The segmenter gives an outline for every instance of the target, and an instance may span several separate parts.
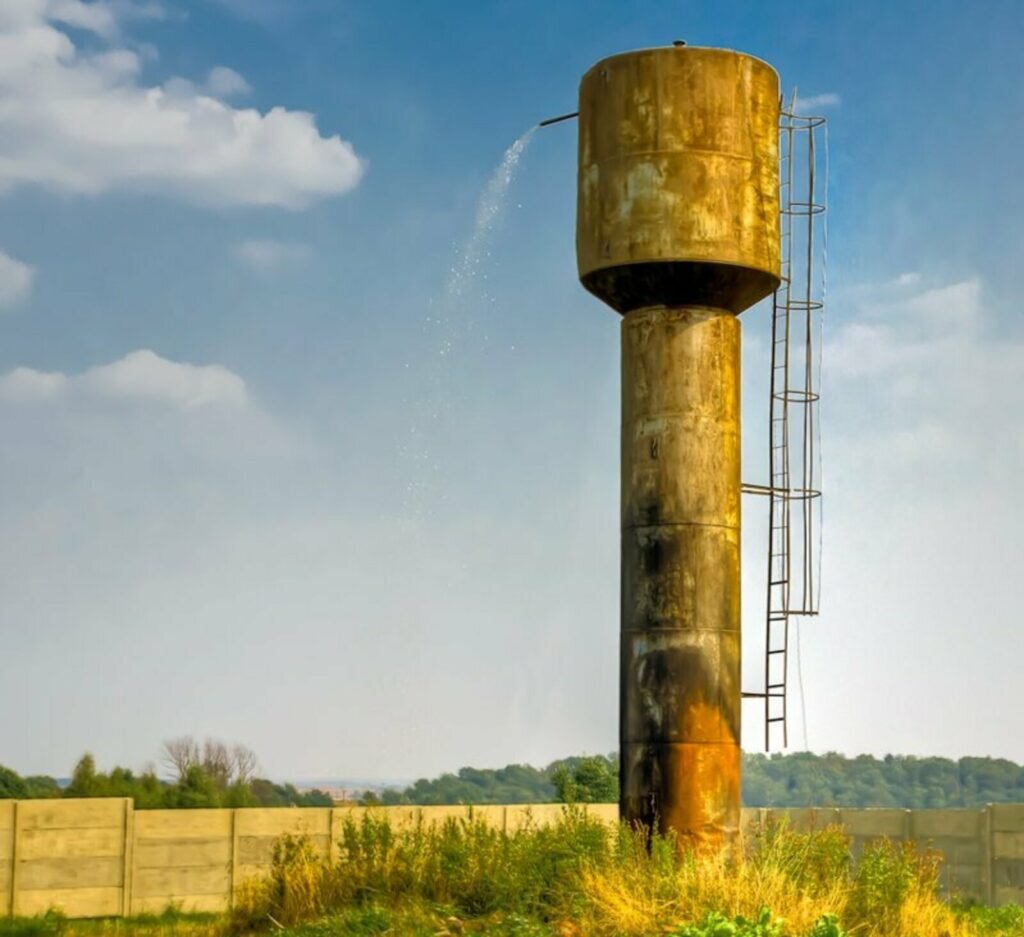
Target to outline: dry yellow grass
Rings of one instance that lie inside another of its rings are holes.
[[[530,827],[505,834],[468,819],[438,826],[395,831],[377,819],[346,829],[337,863],[331,865],[301,840],[282,840],[270,879],[250,885],[237,902],[239,926],[253,926],[271,920],[288,925],[363,906],[449,908],[461,918],[471,919],[494,915],[521,915],[559,932],[587,937],[646,937],[670,933],[714,914],[756,920],[766,907],[787,937],[822,933],[821,921],[832,915],[843,933],[860,937],[975,937],[977,926],[952,911],[936,894],[937,858],[885,840],[868,847],[856,865],[850,859],[850,842],[838,827],[804,834],[776,827],[749,839],[742,853],[709,857],[679,856],[674,844],[657,836],[651,844],[627,828],[610,828],[569,810],[561,822],[549,828]]]

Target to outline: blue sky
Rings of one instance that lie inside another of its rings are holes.
[[[1019,472],[1024,466],[1024,360],[1016,297],[1024,198],[1019,166],[1024,97],[1018,54],[1024,11],[1017,3],[431,3],[249,0],[6,0],[0,13],[0,491],[1,709],[22,714],[0,725],[0,764],[63,774],[86,747],[104,763],[144,764],[168,736],[191,733],[247,742],[275,776],[403,776],[615,748],[617,700],[617,319],[575,282],[575,133],[572,123],[540,131],[531,142],[473,287],[454,301],[444,285],[473,226],[479,196],[508,144],[539,119],[574,109],[578,76],[602,55],[675,40],[736,48],[767,58],[802,97],[830,96],[830,255],[825,387],[826,516],[824,613],[802,633],[808,745],[816,750],[1002,755],[1024,761],[1024,749],[998,716],[1019,706]],[[765,395],[759,383],[766,310],[747,312],[746,475],[759,482]],[[760,630],[757,524],[746,539],[746,629]],[[757,712],[748,711],[748,747],[757,747]]]

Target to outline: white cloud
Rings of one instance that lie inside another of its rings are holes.
[[[826,349],[826,366],[829,373],[841,378],[870,374],[886,373],[894,380],[904,380],[911,375],[937,380],[936,369],[945,369],[946,376],[958,357],[976,353],[978,342],[977,331],[983,318],[980,281],[973,279],[940,287],[927,289],[900,300],[880,299],[862,304],[856,317],[844,327]],[[897,285],[916,284],[917,279],[905,280],[903,275],[895,281]]]
[[[117,34],[117,20],[111,5],[106,3],[85,3],[80,0],[52,0],[48,8],[49,16],[54,20],[72,27],[90,31],[104,37],[111,38]],[[40,4],[31,4],[37,8]]]
[[[1011,335],[995,335],[992,312],[985,307],[981,281],[975,278],[941,286],[920,289],[901,299],[891,299],[892,290],[887,288],[878,300],[861,302],[856,314],[825,348],[826,395],[836,399],[830,407],[848,434],[839,444],[850,447],[847,460],[882,458],[891,463],[890,484],[904,481],[913,486],[918,472],[927,471],[934,482],[962,471],[978,472],[978,466],[970,466],[974,454],[985,451],[992,439],[1000,439],[1004,458],[984,465],[985,473],[999,473],[1017,457],[1018,440],[1024,441],[1024,427],[1018,415],[1024,411],[1024,341]]]
[[[216,405],[234,407],[244,406],[248,399],[245,381],[232,371],[219,365],[200,366],[167,360],[149,350],[137,350],[110,364],[93,367],[78,375],[69,376],[58,372],[44,372],[20,366],[0,378],[0,398],[11,402],[55,399],[64,395],[81,395],[94,398],[122,399],[160,402],[184,409]]]
[[[0,11],[0,189],[32,184],[83,194],[96,194],[115,189],[173,194],[204,204],[278,206],[296,209],[326,197],[343,194],[358,183],[364,166],[351,145],[337,136],[321,136],[312,114],[275,107],[266,112],[233,108],[217,98],[244,91],[244,79],[229,69],[214,69],[202,90],[184,79],[173,79],[162,87],[147,86],[140,78],[141,60],[137,52],[116,43],[118,20],[126,15],[124,5],[63,0],[8,0]],[[77,46],[62,24],[91,31],[106,42],[99,50]]]
[[[12,305],[26,299],[31,291],[35,277],[35,269],[30,265],[12,257],[0,250],[0,308]]]
[[[272,273],[299,266],[309,259],[311,252],[307,245],[270,239],[255,239],[238,243],[233,249],[233,254],[237,260],[252,269],[262,273]]]
[[[823,93],[821,94],[804,97],[797,96],[794,106],[794,112],[798,114],[807,115],[815,111],[819,111],[840,106],[841,100],[840,96],[835,93]]]
[[[24,367],[18,367],[0,378],[0,398],[13,401],[23,401],[49,399],[56,397],[62,392],[68,382],[68,377],[58,372],[44,372]]]
[[[210,94],[218,98],[225,98],[238,95],[244,95],[250,92],[251,88],[247,81],[236,70],[223,66],[217,66],[210,71],[207,79],[206,86]]]
[[[166,12],[161,4],[154,2],[137,2],[133,0],[92,0],[88,3],[81,0],[10,0],[13,9],[38,16],[42,14],[56,22],[93,33],[110,41],[120,34],[120,20],[157,20],[165,18]]]

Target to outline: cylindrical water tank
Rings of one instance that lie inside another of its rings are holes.
[[[616,55],[598,62],[582,78],[579,99],[579,153],[577,247],[579,275],[585,287],[621,313],[649,305],[703,305],[739,313],[777,288],[780,270],[778,131],[780,105],[778,73],[758,58],[728,50],[684,46],[648,49]]]

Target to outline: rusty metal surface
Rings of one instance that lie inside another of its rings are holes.
[[[649,49],[617,55],[597,63],[582,79],[579,100],[579,184],[577,218],[577,255],[580,277],[585,287],[621,313],[651,305],[712,305],[738,313],[773,291],[780,281],[778,162],[779,85],[775,70],[757,58],[725,50],[684,46]]]
[[[620,808],[622,817],[651,829],[657,826],[677,833],[681,846],[699,852],[717,850],[736,841],[740,825],[740,748],[736,744],[692,743],[650,743],[625,743],[622,752],[623,793]]]
[[[677,46],[626,53],[597,62],[580,85],[577,262],[582,285],[624,316],[622,327],[622,542],[620,738],[623,818],[677,833],[683,847],[718,848],[737,837],[740,819],[740,324],[735,315],[776,289],[780,281],[779,174],[779,81],[774,69],[756,58],[725,50]]]
[[[740,322],[735,316],[720,309],[651,307],[629,313],[622,322],[622,491],[621,696],[622,808],[624,818],[675,832],[683,845],[706,848],[729,842],[739,830],[740,646]]]
[[[708,524],[738,528],[740,521],[740,320],[713,308],[664,309],[652,308],[631,313],[622,323],[622,375],[623,421],[621,489],[623,526],[673,523]],[[633,423],[628,436],[625,431],[627,419]]]

